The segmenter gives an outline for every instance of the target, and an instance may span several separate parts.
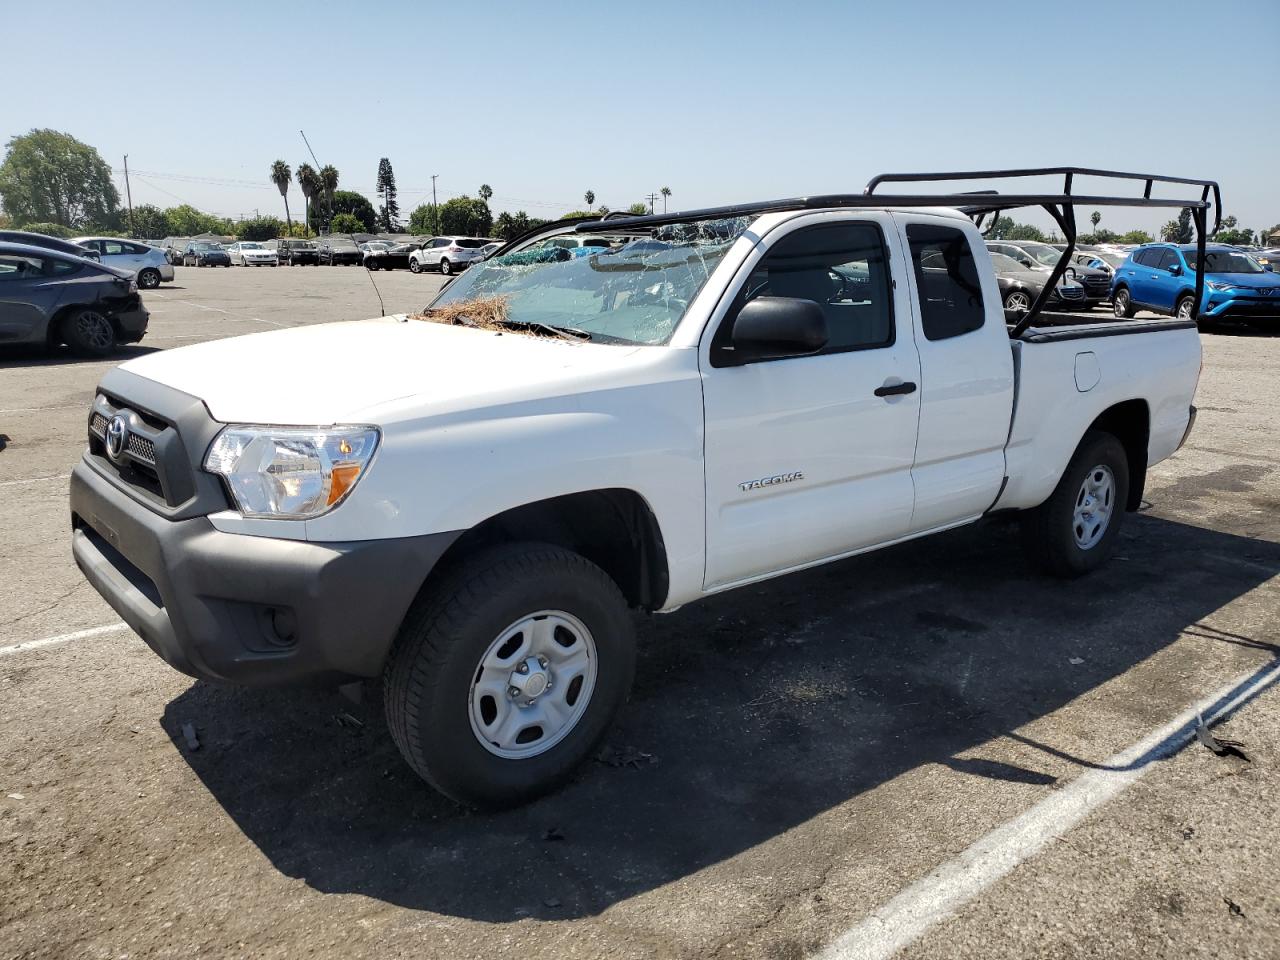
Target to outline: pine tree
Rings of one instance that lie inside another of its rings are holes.
[[[379,160],[376,189],[382,200],[380,211],[380,219],[383,229],[387,232],[394,232],[399,226],[399,210],[394,172],[388,158],[384,157]]]

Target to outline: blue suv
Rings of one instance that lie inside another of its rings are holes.
[[[1196,246],[1158,243],[1145,245],[1134,250],[1114,274],[1111,290],[1115,316],[1129,319],[1138,308],[1190,320],[1194,301]],[[1201,320],[1231,319],[1280,321],[1280,276],[1265,269],[1249,255],[1237,249],[1221,245],[1207,245],[1205,260],[1206,273],[1200,316]]]

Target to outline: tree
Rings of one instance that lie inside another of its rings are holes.
[[[992,239],[1017,240],[1023,240],[1045,242],[1046,238],[1043,232],[1033,225],[1016,223],[1011,217],[999,216],[992,227],[991,233]]]
[[[116,222],[119,194],[111,178],[111,169],[94,148],[66,134],[50,129],[35,129],[28,134],[14,137],[8,141],[6,158],[0,166],[0,201],[13,221],[20,224],[40,221],[57,223],[71,228],[108,227]]]
[[[639,216],[649,214],[650,212],[648,205],[642,202],[637,202],[629,206],[626,212],[630,214]]]
[[[382,201],[379,213],[379,218],[384,230],[389,233],[399,229],[399,210],[395,177],[389,158],[384,157],[379,160],[376,189]]]
[[[311,165],[304,163],[298,166],[296,174],[297,181],[304,196],[305,206],[305,223],[311,225],[312,200],[320,194],[321,190],[319,175]]]
[[[34,233],[65,239],[69,239],[77,235],[76,231],[60,224],[46,222],[42,223],[38,222],[24,225],[22,229]]]
[[[1251,229],[1237,227],[1237,218],[1233,216],[1223,218],[1220,229],[1214,235],[1214,239],[1218,242],[1233,245],[1249,245],[1254,243],[1254,233]]]
[[[292,172],[287,164],[282,160],[278,159],[272,163],[270,170],[270,178],[279,191],[284,201],[286,213],[286,220],[290,230],[292,230],[292,223],[289,210],[287,193],[292,179]],[[273,237],[264,239],[273,239]]]
[[[1102,216],[1100,212],[1095,210],[1090,216],[1090,220],[1092,225],[1096,231]]]
[[[1133,230],[1121,235],[1118,239],[1118,242],[1126,244],[1136,244],[1151,243],[1154,239],[1148,232],[1140,230]]]
[[[589,189],[584,193],[584,199],[589,210],[594,206],[595,198],[595,193]]]
[[[143,204],[134,208],[133,214],[134,230],[139,237],[151,239],[160,239],[174,234],[167,216],[163,210],[151,204]]]
[[[672,192],[670,188],[666,186],[661,187],[659,192],[663,198],[664,206],[664,215],[667,211],[667,206],[668,200],[671,196]]]
[[[181,236],[192,236],[204,233],[224,233],[222,222],[211,214],[207,214],[187,204],[183,204],[176,207],[169,208],[164,212],[169,224],[172,235]]]
[[[288,235],[291,228],[274,216],[261,216],[242,221],[235,226],[235,234],[239,239],[247,241],[265,241]]]
[[[331,165],[326,165],[320,170],[318,175],[323,194],[326,200],[326,221],[332,218],[333,214],[334,195],[337,189],[339,181],[339,173],[336,168]]]
[[[439,206],[439,233],[446,235],[454,235],[487,236],[492,228],[493,222],[491,211],[484,200],[463,195],[449,200]]]
[[[338,190],[333,193],[330,202],[332,214],[346,213],[355,217],[361,225],[356,232],[375,232],[378,225],[378,216],[372,204],[368,199],[358,192]]]
[[[367,232],[364,225],[355,215],[345,212],[339,212],[333,216],[330,225],[330,234],[347,234]]]
[[[411,212],[408,225],[410,233],[419,236],[426,236],[434,233],[434,221],[433,206],[429,203],[422,203]]]
[[[530,217],[523,211],[518,211],[515,215],[505,212],[499,215],[491,230],[490,235],[510,240],[550,221],[543,219]]]
[[[481,185],[478,191],[478,197],[487,204],[493,195],[492,188],[486,183]]]
[[[1169,221],[1162,227],[1161,236],[1162,240],[1183,244],[1192,242],[1194,238],[1194,233],[1191,223],[1191,208],[1182,208],[1177,219]]]

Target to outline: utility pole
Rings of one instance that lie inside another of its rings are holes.
[[[134,220],[131,196],[131,192],[127,162],[127,153],[124,157],[124,175],[125,179],[129,213],[129,229],[130,237],[136,239],[136,234],[134,226]]]
[[[656,201],[659,197],[659,195],[655,193],[650,193],[645,199],[649,200],[650,210],[650,215],[655,214],[654,205]]]
[[[436,188],[436,182],[438,175],[431,175],[433,187],[432,186],[433,202],[432,206],[433,222],[433,233],[439,234],[439,229],[438,210]]]

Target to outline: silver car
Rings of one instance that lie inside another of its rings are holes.
[[[416,274],[428,269],[438,269],[442,274],[449,275],[473,262],[484,259],[482,249],[492,241],[487,238],[481,238],[457,236],[443,236],[434,238],[422,244],[421,248],[412,253],[409,260],[409,269]]]
[[[169,262],[164,251],[139,242],[109,237],[77,237],[72,242],[98,252],[101,263],[122,270],[132,271],[136,276],[138,287],[142,289],[156,289],[162,281],[169,282],[174,281],[174,268]]]

